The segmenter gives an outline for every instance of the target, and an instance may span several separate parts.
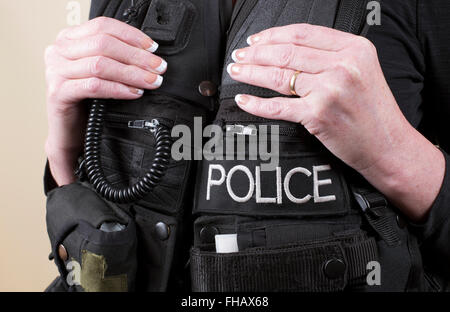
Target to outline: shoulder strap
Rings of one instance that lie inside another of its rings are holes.
[[[362,35],[366,34],[369,26],[366,22],[368,0],[341,0],[340,2],[335,21],[334,28],[343,31],[355,34]],[[250,13],[259,0],[238,0],[232,15],[230,26],[227,33],[228,37],[227,54],[230,47],[229,46]]]
[[[334,27],[335,29],[359,35],[364,35],[367,33],[369,25],[366,23],[367,9],[367,5],[370,0],[341,0],[340,5],[338,10]]]
[[[231,20],[230,26],[227,33],[227,40],[226,55],[228,55],[229,50],[234,38],[244,22],[252,10],[255,6],[259,0],[238,0],[235,6]]]

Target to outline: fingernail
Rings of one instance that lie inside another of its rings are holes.
[[[166,61],[164,60],[163,59],[161,63],[155,70],[161,73],[165,71],[167,69],[167,65],[168,65]]]
[[[243,106],[247,104],[248,103],[248,99],[250,99],[246,96],[241,94],[239,94],[235,96],[235,101],[238,105]]]
[[[229,75],[232,75],[239,74],[240,70],[240,66],[234,63],[230,63],[227,67],[227,71]]]
[[[157,43],[154,41],[152,41],[151,46],[147,49],[146,50],[152,53],[153,53],[157,50],[159,46],[158,43]]]
[[[242,50],[234,50],[232,54],[232,58],[234,62],[239,62],[239,60],[243,60],[245,57],[246,52]]]
[[[163,77],[159,75],[158,75],[156,80],[152,85],[152,86],[157,88],[161,86],[163,82]]]
[[[154,80],[154,76],[153,74],[149,74],[145,79],[145,81],[153,87],[157,88],[161,86],[163,81],[163,77],[159,75],[158,74],[156,80]]]
[[[138,95],[142,95],[144,94],[144,90],[135,88],[131,88],[131,86],[129,89],[131,93]]]
[[[251,45],[258,42],[261,38],[259,35],[251,35],[253,36],[249,36],[247,39],[247,44],[250,45]]]

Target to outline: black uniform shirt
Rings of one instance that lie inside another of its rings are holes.
[[[381,6],[382,12],[381,25],[371,27],[368,38],[375,44],[385,76],[403,113],[411,124],[425,135],[434,143],[439,145],[445,156],[447,165],[445,178],[440,193],[434,203],[427,221],[423,224],[413,226],[421,242],[422,252],[426,263],[432,267],[437,268],[450,277],[450,119],[450,0],[381,0]]]

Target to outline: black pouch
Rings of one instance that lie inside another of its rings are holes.
[[[77,182],[51,191],[48,195],[47,204],[47,226],[52,248],[52,255],[60,273],[59,279],[53,286],[61,290],[74,291],[101,292],[108,291],[134,291],[137,265],[136,258],[137,241],[136,236],[136,227],[132,218],[118,207],[103,200],[91,189],[87,186]],[[47,290],[51,291],[52,287]]]
[[[137,224],[137,235],[139,243],[137,252],[138,270],[138,277],[136,281],[137,291],[163,291],[168,288],[174,271],[188,261],[188,251],[183,249],[184,240],[181,233],[182,223],[186,209],[190,212],[191,206],[188,195],[192,177],[193,162],[186,160],[176,160],[170,158],[165,174],[158,185],[146,197],[134,204],[125,205]],[[114,186],[125,187],[134,183],[148,170],[155,155],[154,144],[154,137],[148,129],[138,127],[144,121],[157,119],[171,128],[181,125],[193,129],[194,117],[202,117],[204,110],[177,99],[162,95],[151,95],[140,100],[127,103],[110,103],[105,117],[104,132],[101,148],[101,155],[102,167],[107,178]],[[188,145],[189,151],[193,154],[192,146]],[[187,240],[186,247],[191,244]]]
[[[370,237],[355,224],[336,220],[332,222],[313,220],[271,219],[259,220],[227,216],[205,216],[197,219],[195,228],[196,238],[195,246],[191,251],[191,265],[192,287],[194,291],[225,291],[232,292],[251,291],[339,291],[351,289],[365,283],[367,274],[366,267],[369,262],[378,260],[378,253],[375,239]],[[231,253],[217,253],[214,249],[214,235],[237,233],[237,243],[239,250]]]

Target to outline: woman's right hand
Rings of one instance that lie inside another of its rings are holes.
[[[71,183],[75,180],[74,169],[78,155],[83,150],[84,132],[86,122],[86,108],[83,104],[82,100],[90,98],[131,100],[141,97],[145,89],[155,89],[160,87],[163,80],[161,76],[166,70],[167,64],[163,59],[153,54],[159,45],[141,31],[120,21],[111,18],[99,17],[79,26],[68,28],[60,32],[55,43],[47,48],[45,54],[47,91],[48,136],[45,148],[53,177],[59,186]]]

